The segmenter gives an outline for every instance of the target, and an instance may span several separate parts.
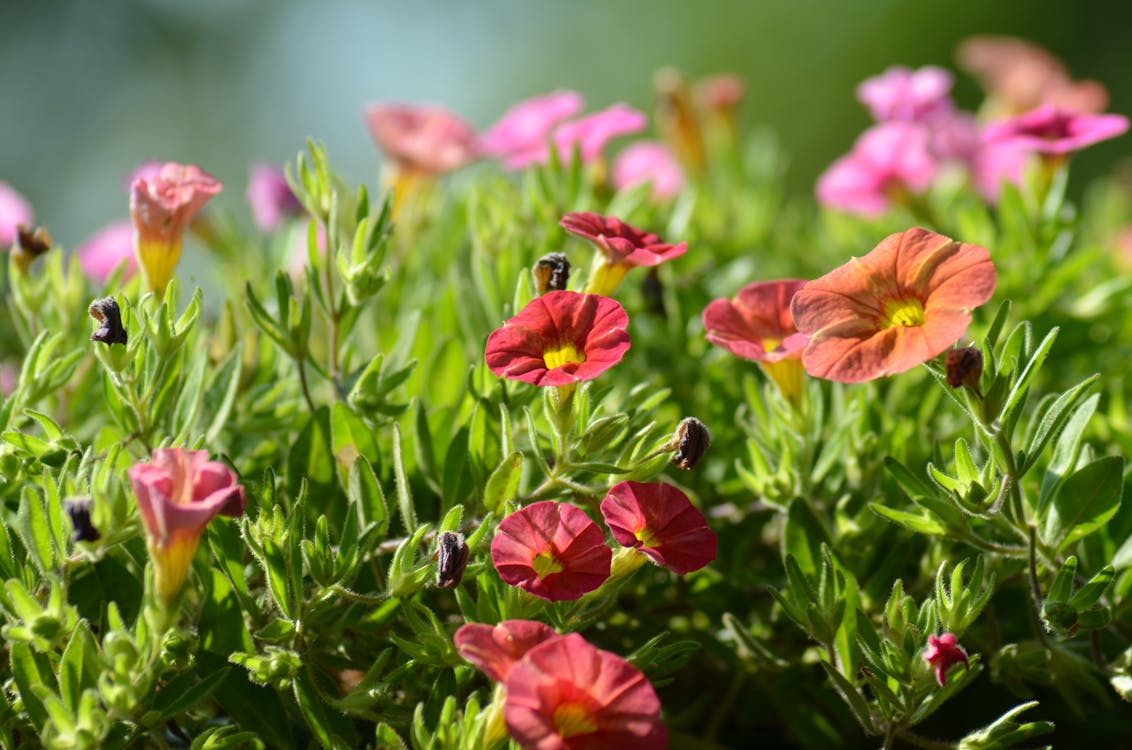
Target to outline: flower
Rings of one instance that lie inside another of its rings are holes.
[[[484,624],[470,623],[461,626],[454,635],[454,643],[457,651],[463,658],[485,673],[490,678],[498,682],[505,682],[513,665],[535,646],[558,635],[552,628],[538,621],[524,620],[506,620],[494,626]]]
[[[936,160],[931,150],[931,131],[920,123],[888,122],[871,127],[859,137],[850,153],[834,162],[819,178],[816,189],[817,198],[823,205],[865,216],[879,216],[887,210],[892,199],[907,193],[921,193],[929,187],[936,175]]]
[[[790,307],[791,299],[807,283],[799,278],[753,283],[743,287],[733,299],[714,299],[703,311],[702,320],[707,340],[742,358],[756,361],[787,397],[795,400],[801,396],[802,380],[801,356],[809,338],[797,331]]]
[[[858,86],[857,97],[869,110],[873,117],[879,122],[897,121],[930,122],[942,115],[949,115],[954,109],[949,93],[953,82],[951,74],[943,68],[927,66],[914,71],[904,66],[892,66],[880,75],[867,79]]]
[[[613,185],[616,189],[621,190],[647,183],[651,185],[651,195],[654,200],[661,201],[675,197],[684,189],[684,175],[672,151],[664,144],[658,141],[640,141],[627,147],[619,153],[614,162],[612,176]]]
[[[1005,121],[989,124],[982,134],[984,142],[990,144],[1012,144],[1029,151],[1052,156],[1063,156],[1098,142],[1119,136],[1129,129],[1128,117],[1116,114],[1084,114],[1058,108],[1054,105],[1044,105],[1036,109]]]
[[[609,577],[612,553],[600,528],[585,512],[573,505],[542,500],[512,513],[501,521],[491,544],[491,556],[496,569],[503,580],[536,596],[553,601],[573,600],[597,588]]]
[[[569,90],[558,90],[517,104],[505,113],[478,141],[478,150],[484,154],[502,159],[506,169],[515,170],[546,159],[548,140],[553,129],[563,121],[579,113],[583,107],[583,99],[579,93]]]
[[[62,508],[69,516],[72,528],[71,539],[73,543],[84,542],[96,542],[101,538],[101,534],[92,521],[91,514],[92,498],[88,496],[81,497],[68,497],[62,503]]]
[[[985,200],[990,203],[997,203],[1004,183],[1009,183],[1019,187],[1022,183],[1026,166],[1030,155],[1026,148],[1015,142],[1000,142],[996,143],[981,143],[971,164],[971,177],[976,188]]]
[[[156,177],[137,176],[131,185],[130,210],[135,232],[137,255],[149,289],[158,293],[163,292],[180,257],[184,233],[194,215],[216,194],[223,188],[220,182],[194,165],[185,165],[169,162],[163,165]]]
[[[183,585],[200,536],[208,522],[218,514],[237,516],[243,513],[246,503],[244,488],[238,484],[236,475],[224,464],[208,461],[208,452],[171,448],[154,450],[151,463],[135,463],[128,471],[146,533],[147,547],[153,564],[156,593],[160,602],[166,605],[173,601]]]
[[[791,307],[797,329],[811,338],[801,358],[809,375],[847,383],[861,382],[908,370],[942,353],[964,334],[971,320],[970,310],[989,300],[996,285],[996,271],[985,247],[962,243],[921,228],[915,228],[888,236],[863,258],[857,258],[804,286],[792,299]]]
[[[137,273],[138,264],[134,249],[134,227],[130,221],[120,221],[108,225],[86,239],[76,250],[80,265],[85,274],[96,283],[104,284],[118,267],[125,263],[123,278],[128,279]]]
[[[251,207],[254,221],[259,229],[266,233],[273,232],[286,217],[302,215],[303,207],[291,190],[281,169],[274,165],[261,163],[253,165],[250,169],[246,197]]]
[[[630,345],[627,329],[628,317],[623,308],[612,298],[564,290],[549,292],[532,300],[519,313],[489,335],[485,351],[485,358],[490,371],[499,376],[543,386],[559,386],[592,379],[621,360]]]
[[[439,106],[404,104],[371,104],[364,109],[364,118],[371,135],[388,159],[401,169],[431,175],[436,175],[454,171],[471,161],[475,146],[475,135],[471,126],[452,112]]]
[[[616,103],[605,109],[559,125],[553,133],[553,140],[558,152],[559,160],[563,163],[569,163],[575,148],[579,150],[582,163],[589,164],[600,157],[605,146],[609,141],[619,136],[631,134],[642,130],[647,124],[647,115],[623,103]]]
[[[623,750],[663,750],[667,745],[667,730],[660,718],[660,703],[653,688],[643,674],[620,656],[597,648],[575,632],[548,640],[532,648],[512,667],[508,676],[504,718],[512,738],[526,750],[597,750],[602,747]]]
[[[941,687],[945,685],[946,674],[950,667],[960,662],[964,665],[965,669],[969,669],[968,657],[963,649],[958,644],[957,637],[951,633],[944,633],[937,638],[933,633],[928,635],[928,645],[922,654],[922,658],[934,668],[936,679]]]
[[[600,253],[587,288],[590,292],[607,295],[612,293],[630,268],[637,266],[654,266],[684,254],[687,249],[686,243],[672,244],[662,242],[657,235],[645,232],[623,222],[618,218],[590,212],[572,212],[565,215],[560,221],[560,225],[569,232],[590,241]]]
[[[7,249],[16,241],[18,225],[32,226],[34,222],[34,213],[30,203],[18,192],[7,183],[0,180],[0,249]]]
[[[644,483],[625,481],[612,486],[601,505],[601,511],[615,539],[624,546],[638,549],[657,563],[681,575],[700,569],[715,559],[718,540],[701,512],[694,507],[686,495],[676,487],[661,482]]]

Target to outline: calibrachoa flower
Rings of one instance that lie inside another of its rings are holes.
[[[954,107],[950,98],[950,91],[953,82],[950,72],[938,67],[928,66],[915,70],[902,66],[893,66],[880,75],[867,79],[858,86],[857,96],[878,122],[895,121],[930,122],[953,111]]]
[[[168,604],[174,600],[184,583],[201,534],[208,522],[217,515],[239,516],[243,513],[246,503],[244,488],[238,484],[236,475],[224,464],[209,461],[207,452],[171,448],[154,450],[151,463],[135,463],[128,471],[146,534],[147,547],[153,564],[156,595],[161,604]]]
[[[799,279],[798,278],[748,284],[732,299],[721,298],[712,301],[703,311],[702,320],[707,340],[740,357],[758,362],[764,371],[776,384],[786,397],[796,400],[801,394],[803,370],[801,364],[802,352],[809,340],[797,330],[790,307],[791,299],[807,282]]]
[[[958,644],[957,637],[951,633],[944,633],[938,637],[933,634],[928,635],[928,645],[922,654],[922,658],[934,668],[936,678],[938,683],[941,687],[945,685],[946,674],[950,667],[961,662],[965,668],[970,669],[967,654]]]
[[[858,138],[851,153],[835,161],[819,178],[816,190],[817,198],[823,205],[866,216],[879,216],[885,212],[893,198],[900,200],[906,193],[919,194],[929,187],[936,174],[936,160],[931,150],[931,134],[928,128],[918,123],[888,122],[871,127]]]
[[[430,175],[437,175],[453,171],[471,161],[475,146],[475,135],[471,126],[449,110],[438,106],[399,104],[371,104],[364,109],[364,118],[371,135],[388,159],[403,169]]]
[[[163,165],[156,177],[137,177],[131,185],[130,210],[135,230],[137,256],[149,289],[159,293],[163,292],[180,257],[184,233],[193,217],[222,187],[220,182],[194,165],[186,165],[170,162]]]
[[[524,101],[507,111],[498,122],[479,138],[478,146],[480,153],[502,159],[506,169],[515,170],[546,159],[548,142],[553,129],[563,121],[578,114],[583,108],[583,97],[575,91],[561,90]]]
[[[624,750],[663,750],[667,745],[667,730],[660,718],[661,705],[654,689],[642,673],[621,657],[595,647],[577,633],[553,638],[531,649],[512,668],[508,676],[504,717],[511,736],[522,748],[536,750],[597,750],[605,748]]]
[[[623,308],[612,298],[564,290],[549,292],[532,300],[519,313],[489,335],[484,356],[489,369],[498,376],[542,386],[561,386],[592,379],[621,360],[630,345],[627,329],[628,317]]]
[[[503,580],[536,596],[553,601],[573,600],[597,588],[609,577],[612,553],[600,528],[583,510],[568,503],[544,501],[532,504],[509,515],[501,521],[491,544],[491,555],[495,568]]]
[[[124,279],[130,279],[137,271],[138,265],[134,250],[134,225],[127,220],[110,224],[89,237],[76,250],[80,265],[87,276],[97,283],[104,283],[121,264],[125,261]]]
[[[540,621],[518,620],[505,620],[494,626],[484,624],[470,623],[461,626],[454,635],[454,643],[459,655],[497,682],[505,682],[513,665],[535,646],[558,635],[552,628]]]
[[[847,383],[861,382],[910,369],[942,353],[963,335],[971,321],[971,310],[989,300],[996,285],[996,271],[985,247],[962,243],[918,227],[888,236],[863,258],[855,258],[820,278],[809,282],[794,296],[791,306],[797,330],[811,337],[801,360],[809,375]]]
[[[990,124],[983,130],[983,140],[989,144],[1011,144],[1026,150],[1049,156],[1063,156],[1101,141],[1116,137],[1126,132],[1129,127],[1128,117],[1116,114],[1087,114],[1061,109],[1053,105],[1045,105],[1034,110],[1005,121]]]
[[[579,150],[582,164],[589,164],[600,157],[606,144],[616,137],[631,134],[644,129],[647,124],[647,115],[623,103],[616,103],[605,109],[559,125],[553,133],[553,139],[561,162],[568,163],[575,148]]]
[[[252,210],[253,218],[258,228],[265,233],[273,232],[286,217],[302,215],[303,207],[291,190],[281,169],[273,164],[254,164],[250,169],[246,197]]]
[[[32,226],[34,222],[34,214],[30,203],[18,192],[7,183],[0,181],[0,249],[6,250],[16,241],[18,225]]]
[[[681,575],[700,569],[715,559],[717,539],[701,512],[694,507],[686,495],[676,487],[662,482],[643,483],[626,481],[614,485],[601,503],[601,512],[615,539],[624,546],[638,549],[657,563]]]
[[[684,177],[683,172],[670,149],[664,144],[658,141],[639,141],[627,147],[619,153],[614,162],[612,174],[612,181],[615,188],[620,190],[647,183],[651,185],[651,194],[654,200],[662,201],[677,196],[684,189]]]
[[[654,266],[684,254],[687,249],[686,243],[672,244],[663,242],[657,235],[645,232],[623,222],[618,218],[590,212],[573,212],[565,215],[560,221],[560,225],[569,232],[590,241],[600,253],[587,288],[591,292],[608,295],[613,292],[629,269],[636,266]]]

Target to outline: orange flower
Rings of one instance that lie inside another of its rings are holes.
[[[921,228],[915,228],[886,237],[874,250],[805,285],[794,297],[791,306],[796,328],[811,338],[801,358],[807,374],[844,383],[863,382],[910,369],[937,356],[962,337],[971,321],[970,310],[990,300],[996,284],[996,271],[986,248],[956,241]]]

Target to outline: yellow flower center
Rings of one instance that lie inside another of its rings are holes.
[[[763,338],[762,343],[764,352],[769,353],[775,350],[781,344],[781,340],[772,338]]]
[[[560,737],[567,738],[577,735],[593,733],[599,728],[586,709],[577,703],[568,702],[559,706],[554,710],[553,719]]]
[[[891,300],[885,304],[884,328],[889,328],[897,326],[904,327],[912,327],[921,326],[925,323],[924,308],[922,303],[917,299]]]
[[[531,565],[539,579],[545,579],[550,575],[563,571],[564,567],[554,554],[548,550],[537,554],[533,559]]]
[[[563,366],[570,363],[581,363],[585,361],[585,356],[577,351],[577,349],[570,343],[566,343],[558,348],[545,350],[543,356],[544,362],[548,369],[552,369]]]
[[[646,527],[635,532],[636,539],[641,543],[642,547],[649,548],[655,548],[659,546],[662,541],[653,531]]]

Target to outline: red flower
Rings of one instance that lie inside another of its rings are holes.
[[[642,483],[625,481],[613,486],[601,504],[601,511],[615,539],[624,546],[638,549],[659,564],[681,575],[700,569],[716,558],[717,539],[701,512],[694,507],[684,493],[674,486],[663,483]]]
[[[389,159],[402,169],[433,175],[454,171],[471,160],[475,145],[475,134],[470,125],[448,110],[437,106],[400,104],[371,104],[364,111],[364,119],[373,139]]]
[[[492,560],[499,575],[505,582],[523,589],[536,596],[553,601],[573,600],[597,588],[609,577],[612,553],[606,544],[603,532],[581,509],[567,503],[541,501],[516,511],[501,521],[491,544]]]
[[[534,750],[599,750],[609,748],[624,750],[663,750],[667,745],[667,730],[660,718],[660,703],[652,686],[642,673],[621,657],[593,646],[577,633],[553,638],[533,648],[512,668],[508,677],[504,717],[511,736],[522,748]]]
[[[506,620],[494,626],[475,623],[465,624],[458,629],[454,637],[454,643],[461,656],[497,682],[505,682],[513,665],[535,646],[558,635],[552,628],[538,621],[524,620]]]
[[[544,386],[559,386],[592,379],[621,360],[630,345],[627,329],[628,315],[616,301],[607,297],[562,290],[549,292],[532,300],[521,311],[488,337],[484,356],[490,370],[498,376]]]
[[[566,213],[559,224],[569,232],[590,241],[604,254],[610,263],[632,266],[654,266],[686,253],[687,243],[671,244],[662,242],[658,236],[635,228],[614,217],[608,217],[592,212]]]
[[[922,654],[922,658],[934,668],[937,681],[941,687],[945,685],[946,674],[950,667],[961,662],[965,668],[969,668],[968,658],[964,650],[958,644],[957,637],[951,633],[944,633],[937,638],[934,634],[928,636],[928,646]]]
[[[990,300],[996,284],[996,271],[986,248],[956,241],[919,227],[888,236],[866,256],[856,259],[807,284],[794,296],[791,307],[797,329],[811,338],[801,358],[807,374],[846,383],[861,382],[908,370],[940,354],[963,335],[971,321],[970,310]]]

